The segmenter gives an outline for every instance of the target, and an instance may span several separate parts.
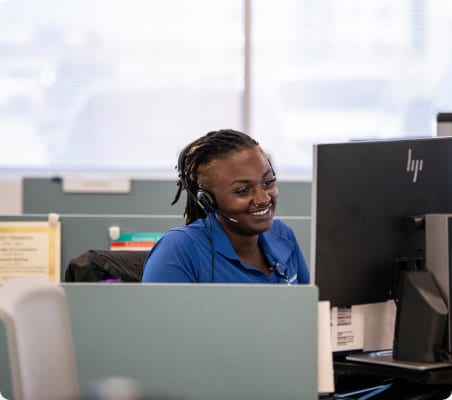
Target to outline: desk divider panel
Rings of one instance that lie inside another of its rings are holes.
[[[142,384],[150,394],[165,394],[181,400],[304,399],[317,399],[317,315],[318,293],[316,286],[258,285],[245,285],[175,284],[171,285],[147,284],[67,284],[61,284],[67,295],[71,317],[75,350],[82,390],[103,377],[120,376],[133,378]],[[4,328],[0,325],[0,390],[7,399],[12,397]]]
[[[111,215],[101,214],[93,215],[61,214],[60,218],[61,224],[61,276],[63,281],[65,272],[70,260],[91,249],[100,250],[106,250],[110,248],[109,226],[119,226],[122,233],[153,232],[164,232],[173,227],[183,225],[184,221],[181,216],[171,215]],[[285,222],[293,229],[309,266],[310,257],[310,241],[311,217],[300,217],[282,216],[278,218]],[[0,221],[45,221],[49,218],[47,214],[29,214],[16,216],[12,215],[0,216]]]
[[[22,210],[24,214],[47,213],[54,212],[64,214],[119,214],[182,215],[185,205],[184,195],[174,206],[170,206],[177,189],[176,179],[170,180],[142,180],[130,179],[131,189],[129,193],[67,193],[63,192],[62,178],[24,178],[23,183],[23,199]],[[299,181],[278,181],[279,197],[277,211],[278,215],[299,216],[309,216],[311,212],[311,182]]]
[[[7,399],[12,399],[12,387],[11,376],[9,366],[9,358],[7,346],[6,335],[6,329],[4,324],[0,320],[0,392],[3,397]]]
[[[91,249],[100,250],[108,250],[110,247],[109,227],[113,226],[119,226],[122,233],[153,232],[164,232],[173,227],[178,226],[184,223],[183,218],[179,216],[169,215],[84,215],[67,214],[69,215],[60,215],[61,227],[61,276],[64,280],[64,274],[70,260]],[[0,216],[0,221],[46,221],[49,216],[41,214],[32,214],[34,215],[6,216]]]
[[[171,203],[177,190],[176,180],[166,181],[130,180],[131,188],[129,193],[80,193],[64,192],[62,178],[24,178],[22,184],[23,196],[22,213],[27,214],[35,214],[55,212],[62,214],[143,214],[182,215],[185,204],[182,200],[171,207]]]
[[[260,285],[94,285],[64,284],[69,301],[81,383],[105,376],[129,376],[146,385],[149,392],[181,395],[181,399],[211,400],[256,399],[315,399],[317,394],[317,288],[310,286]]]

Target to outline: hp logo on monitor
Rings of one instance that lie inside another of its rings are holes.
[[[423,167],[423,160],[421,159],[412,159],[412,148],[408,149],[408,156],[407,167],[406,171],[409,172],[413,172],[413,183],[416,183],[418,175],[419,172],[422,171]]]

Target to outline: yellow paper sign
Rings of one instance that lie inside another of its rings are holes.
[[[6,222],[2,221],[0,224],[0,282],[4,282],[11,279],[29,276],[47,276],[51,281],[60,282],[61,260],[61,233],[60,222],[55,223],[30,221]]]

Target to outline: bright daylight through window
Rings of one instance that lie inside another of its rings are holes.
[[[451,69],[452,3],[429,0],[370,0],[288,0],[281,2],[269,0],[173,0],[167,1],[145,0],[86,0],[56,1],[0,0],[0,130],[2,137],[0,168],[105,168],[154,171],[172,171],[181,145],[209,130],[221,128],[246,129],[269,149],[276,168],[280,171],[310,176],[313,143],[374,138],[435,135],[435,113],[452,110],[452,73]],[[250,94],[249,108],[244,101],[246,92]]]

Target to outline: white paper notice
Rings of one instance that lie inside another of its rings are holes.
[[[391,300],[386,302],[358,305],[350,307],[333,307],[331,312],[332,316],[332,339],[333,351],[339,351],[362,350],[366,351],[387,350],[392,349],[394,333],[396,313],[395,301]]]
[[[361,310],[353,307],[333,307],[331,311],[331,319],[332,347],[332,351],[341,351],[358,350],[363,348],[363,316]]]
[[[10,279],[29,276],[45,276],[56,283],[60,281],[61,258],[60,253],[60,222],[53,224],[49,224],[49,222],[25,222],[21,221],[15,222],[2,222],[0,224],[0,282],[4,282]]]

